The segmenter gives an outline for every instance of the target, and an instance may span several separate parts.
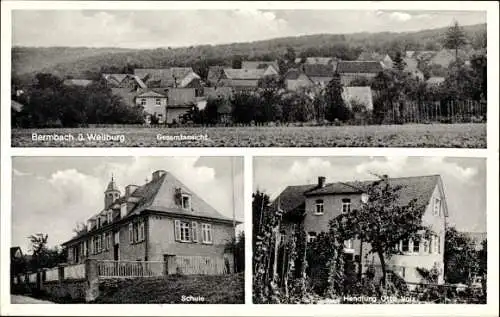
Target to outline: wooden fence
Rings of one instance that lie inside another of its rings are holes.
[[[165,262],[161,261],[103,261],[97,261],[97,273],[99,277],[108,278],[118,278],[141,277],[150,277],[161,276],[165,274]]]
[[[197,256],[175,256],[177,271],[181,274],[198,274],[211,275],[224,274],[229,273],[230,267],[224,260],[224,258],[209,257]]]

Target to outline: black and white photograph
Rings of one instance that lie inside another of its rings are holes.
[[[239,157],[14,157],[12,164],[12,242],[10,250],[11,262],[11,303],[16,304],[64,303],[127,304],[131,303],[184,304],[244,304],[244,268],[245,237],[243,223],[243,159]]]
[[[16,147],[416,147],[439,148],[486,148],[487,96],[487,11],[453,10],[449,10],[327,9],[264,9],[253,8],[198,10],[187,9],[131,10],[12,10],[11,73],[11,146]]]
[[[476,304],[485,304],[487,291],[486,179],[486,160],[482,158],[436,157],[270,157],[254,157],[254,175],[252,204],[253,230],[253,302],[263,304]]]

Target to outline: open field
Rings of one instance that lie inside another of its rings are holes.
[[[213,276],[201,275],[179,276],[172,276],[160,278],[129,279],[125,280],[113,280],[102,282],[100,287],[101,293],[95,302],[100,304],[107,303],[113,304],[126,303],[136,303],[195,304],[244,304],[244,278],[243,273],[236,274]]]
[[[204,128],[200,127],[162,128],[133,127],[129,128],[88,128],[22,129],[12,129],[12,147],[19,147],[430,147],[463,148],[486,148],[486,124],[480,123],[472,124],[417,124],[395,125],[347,126],[294,127],[222,127]],[[64,135],[69,140],[63,141],[32,140],[33,132],[41,136],[55,135]],[[92,136],[114,137],[122,140],[92,140],[88,134]],[[183,136],[201,136],[196,140],[190,140],[168,139]]]

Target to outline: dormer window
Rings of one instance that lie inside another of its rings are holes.
[[[324,214],[324,201],[321,199],[317,199],[315,203],[315,215],[320,215]]]
[[[191,210],[191,197],[189,195],[183,194],[182,193],[181,200],[182,208],[186,210]]]

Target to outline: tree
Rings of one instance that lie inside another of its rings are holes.
[[[477,259],[478,259],[473,241],[466,233],[460,232],[454,227],[451,226],[446,229],[445,237],[444,260],[445,279],[447,283],[461,283],[470,284],[472,275],[477,272]]]
[[[341,235],[343,239],[357,238],[369,246],[369,252],[378,255],[382,271],[381,285],[385,285],[387,273],[386,262],[392,256],[401,252],[394,247],[402,241],[407,241],[411,239],[416,243],[428,235],[430,229],[422,223],[422,218],[426,205],[417,205],[417,199],[415,198],[404,204],[400,204],[402,185],[393,185],[387,175],[380,175],[379,179],[366,186],[358,186],[367,195],[368,199],[359,209],[354,209],[349,213],[343,214],[331,220],[329,225],[330,231]]]
[[[402,55],[400,51],[398,51],[395,55],[393,62],[393,68],[398,71],[402,72],[406,66],[404,61],[402,57]]]
[[[449,27],[445,35],[444,41],[444,45],[446,48],[455,50],[456,60],[457,62],[458,60],[458,50],[467,43],[466,37],[462,27],[461,28],[456,20],[453,25]]]
[[[242,67],[242,63],[243,59],[242,56],[238,55],[234,55],[232,61],[232,68],[237,69],[241,69]]]
[[[226,251],[230,251],[234,257],[234,272],[238,273],[239,272],[245,272],[245,234],[242,230],[237,236],[232,238],[231,241],[226,244]]]
[[[349,110],[346,106],[342,96],[343,88],[340,79],[340,75],[337,73],[335,73],[332,80],[327,84],[325,91],[326,113],[325,118],[330,121],[334,121],[336,119],[343,121],[350,119],[352,115]]]
[[[258,190],[252,194],[252,203],[253,237],[252,242],[255,248],[256,238],[257,235],[261,230],[264,214],[268,209],[270,205],[270,197],[263,192]]]
[[[293,47],[288,47],[286,52],[284,56],[285,61],[290,65],[292,65],[295,63],[296,55],[295,51]]]

